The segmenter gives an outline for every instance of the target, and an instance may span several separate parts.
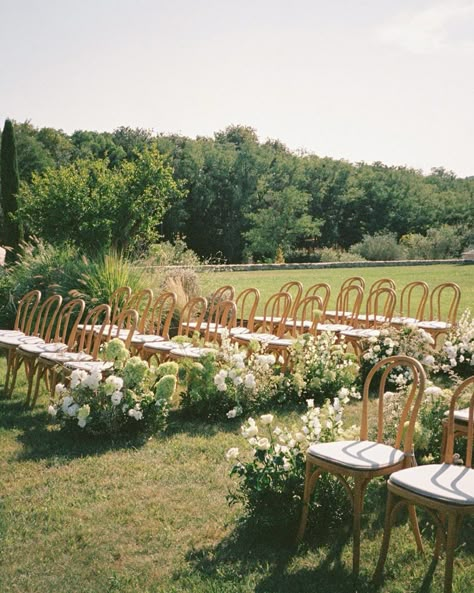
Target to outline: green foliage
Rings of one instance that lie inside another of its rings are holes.
[[[350,251],[351,253],[360,255],[363,259],[371,261],[388,261],[404,259],[405,255],[404,249],[398,244],[395,233],[382,231],[371,235],[364,235],[362,241],[356,244],[351,246]]]
[[[427,230],[426,235],[415,233],[402,236],[399,243],[405,248],[408,259],[443,259],[460,257],[463,249],[469,245],[470,237],[470,232],[461,226],[443,225],[437,228],[431,228]]]
[[[17,197],[19,189],[19,178],[15,137],[13,125],[11,121],[7,119],[4,125],[1,142],[0,157],[0,177],[1,199],[1,206],[3,213],[3,233],[2,242],[14,251],[7,251],[6,258],[7,261],[13,261],[23,234],[21,225],[16,217],[18,206],[17,201]]]
[[[159,238],[159,226],[170,200],[179,198],[181,194],[173,180],[171,170],[154,147],[141,152],[134,161],[124,161],[115,169],[110,169],[107,160],[82,159],[56,169],[48,168],[42,175],[35,174],[30,185],[22,184],[19,216],[27,223],[29,230],[58,244],[69,240],[92,254],[105,250],[113,245],[120,249],[128,248],[135,252],[140,252]]]
[[[198,266],[201,262],[199,258],[195,252],[188,248],[184,240],[178,236],[173,242],[165,241],[155,244],[150,245],[147,257],[144,263],[145,265],[156,266]]]

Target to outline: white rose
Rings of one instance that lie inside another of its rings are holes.
[[[268,450],[270,447],[270,442],[266,437],[258,439],[258,440],[256,445],[258,450]]]
[[[78,421],[78,426],[82,428],[84,428],[86,426],[87,422],[88,421],[84,418],[79,418]]]
[[[67,389],[65,385],[61,383],[58,383],[55,388],[55,392],[56,396],[60,397],[65,393],[67,392]]]
[[[229,449],[226,454],[226,459],[229,461],[237,458],[239,454],[239,450],[237,447],[233,447]]]
[[[57,409],[52,405],[49,405],[48,410],[48,414],[52,416],[52,417],[56,417],[57,413]]]
[[[111,401],[114,406],[118,406],[121,402],[123,398],[123,394],[119,391],[118,390],[114,392],[111,397]]]
[[[88,374],[86,371],[79,369],[75,369],[71,374],[71,379],[70,384],[72,389],[73,389],[80,385],[83,381],[83,380],[87,378]]]
[[[264,425],[268,425],[272,423],[273,421],[273,415],[271,414],[268,414],[260,416],[261,423]]]

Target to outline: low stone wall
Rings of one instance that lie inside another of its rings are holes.
[[[383,267],[412,266],[437,265],[444,264],[456,264],[465,265],[474,264],[474,261],[459,259],[448,259],[444,260],[408,260],[386,261],[337,262],[301,263],[267,264],[238,264],[216,265],[202,265],[195,269],[199,271],[228,272],[241,272],[281,270],[314,269],[337,268],[345,268],[349,269],[354,268]],[[150,266],[146,269],[160,268],[160,266]],[[177,266],[168,266],[165,268],[172,268]]]

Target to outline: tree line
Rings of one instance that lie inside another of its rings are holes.
[[[19,180],[17,214],[3,214],[15,217],[27,236],[33,234],[57,244],[69,240],[88,252],[113,245],[140,253],[161,238],[171,241],[179,235],[202,258],[219,256],[230,262],[273,260],[278,252],[288,259],[296,252],[310,254],[315,248],[332,247],[347,249],[367,236],[385,232],[400,238],[415,233],[424,235],[444,225],[454,226],[466,245],[471,241],[474,216],[474,177],[461,178],[442,168],[433,169],[428,176],[407,167],[386,166],[382,163],[352,163],[301,152],[293,152],[276,140],[260,141],[252,127],[232,126],[209,137],[188,138],[180,135],[155,134],[147,130],[123,127],[111,132],[77,131],[70,135],[52,128],[36,128],[30,122],[14,123]]]

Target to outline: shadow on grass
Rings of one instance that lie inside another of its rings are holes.
[[[144,445],[148,439],[144,436],[134,437],[128,436],[113,438],[94,436],[87,433],[79,433],[60,430],[58,426],[51,424],[50,417],[44,408],[39,407],[32,410],[25,407],[24,402],[14,399],[8,400],[2,399],[0,403],[0,429],[19,431],[15,438],[22,444],[22,449],[16,456],[15,461],[42,460],[49,460],[56,465],[66,463],[75,458],[100,455],[112,450],[138,448]]]
[[[192,572],[198,572],[205,578],[218,579],[222,581],[257,581],[254,591],[258,593],[314,593],[314,591],[329,591],[333,593],[346,593],[353,590],[354,583],[350,565],[342,559],[343,553],[351,538],[351,530],[346,526],[317,530],[312,528],[308,531],[306,541],[311,542],[295,546],[294,539],[297,520],[287,529],[271,530],[255,524],[251,519],[238,524],[234,530],[216,546],[205,547],[189,552],[186,559],[190,563]],[[359,587],[354,590],[369,593],[377,589],[365,579]],[[179,579],[181,575],[176,573],[175,578]]]

